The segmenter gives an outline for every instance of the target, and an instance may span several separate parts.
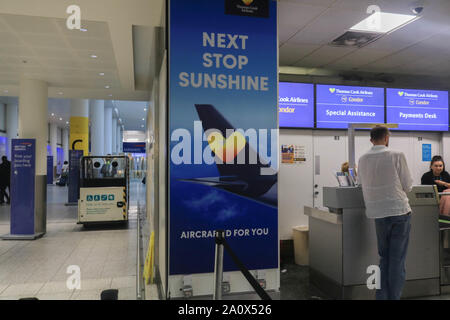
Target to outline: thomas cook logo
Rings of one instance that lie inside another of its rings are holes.
[[[265,18],[269,18],[269,14],[270,0],[225,0],[225,13],[230,15],[247,16]]]
[[[404,94],[404,92],[402,91],[398,91],[398,94],[401,98]]]
[[[334,88],[329,88],[330,93],[334,93],[336,89]]]

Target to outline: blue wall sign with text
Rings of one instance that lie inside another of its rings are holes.
[[[126,153],[138,153],[142,154],[146,153],[146,143],[144,142],[123,142],[123,152]]]
[[[47,184],[53,184],[53,156],[47,156]]]
[[[35,166],[36,144],[35,139],[12,139],[12,146],[11,181],[11,222],[10,229],[12,235],[31,235],[35,233],[35,222],[34,218],[35,200]]]
[[[430,144],[422,144],[422,161],[426,161],[427,162],[432,160],[432,145]]]

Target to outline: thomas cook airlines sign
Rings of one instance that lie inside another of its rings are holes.
[[[269,16],[269,0],[225,0],[225,13],[227,14],[236,15],[257,17],[268,18]]]

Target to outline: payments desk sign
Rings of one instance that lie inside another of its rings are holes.
[[[348,129],[348,123],[384,123],[384,88],[366,87],[338,86],[334,85],[316,85],[317,117],[317,128],[325,128],[329,129],[340,128]]]
[[[279,127],[306,128],[314,128],[314,88],[313,84],[279,82]]]
[[[387,109],[387,123],[399,123],[398,130],[436,131],[448,131],[449,120],[448,109],[448,91],[422,90],[398,89],[388,88],[386,93]]]

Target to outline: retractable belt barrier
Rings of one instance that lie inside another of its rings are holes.
[[[215,240],[216,245],[216,257],[215,270],[214,270],[216,282],[215,283],[215,290],[216,294],[214,298],[219,299],[221,298],[221,294],[217,294],[221,288],[223,265],[223,256],[221,258],[217,252],[220,252],[219,247],[223,246],[230,256],[235,264],[253,288],[258,295],[262,300],[272,300],[265,290],[261,286],[245,266],[239,259],[233,251],[225,239],[223,230],[217,230]],[[219,276],[217,273],[219,269]],[[222,251],[222,256],[223,254],[223,249]]]

